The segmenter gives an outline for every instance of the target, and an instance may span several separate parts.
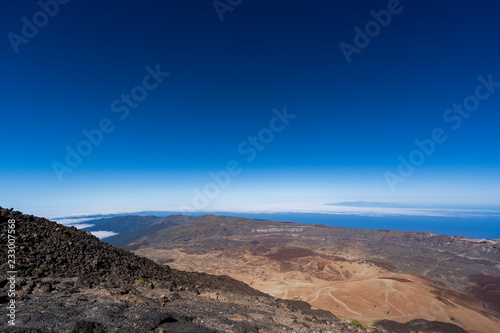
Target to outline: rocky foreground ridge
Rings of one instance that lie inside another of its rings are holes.
[[[466,332],[455,325],[418,320],[403,324],[388,321],[380,322],[377,328],[366,328],[342,321],[327,311],[313,310],[308,303],[275,299],[229,277],[178,271],[101,242],[89,232],[63,226],[51,221],[0,207],[0,234],[3,245],[8,243],[7,222],[10,218],[15,220],[16,277],[14,298],[7,293],[12,286],[6,274],[9,269],[7,261],[7,246],[1,252],[0,303],[4,311],[0,325],[0,331],[22,332],[239,332]],[[6,308],[13,298],[16,303],[15,326],[7,326]]]

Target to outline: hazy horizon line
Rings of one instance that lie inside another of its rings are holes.
[[[190,214],[213,213],[229,213],[233,214],[244,213],[266,214],[275,213],[295,213],[345,215],[376,216],[424,216],[447,217],[478,217],[483,216],[500,217],[500,205],[490,204],[406,204],[383,202],[354,201],[352,202],[326,203],[313,204],[309,203],[301,204],[264,204],[242,205],[211,205],[199,210],[187,210],[182,206],[144,207],[132,209],[113,209],[90,212],[59,214],[54,214],[46,218],[60,220],[92,218],[109,217],[115,215],[123,216],[129,214],[137,215],[144,214],[150,215],[155,213]]]

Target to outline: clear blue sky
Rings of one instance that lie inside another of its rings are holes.
[[[396,1],[230,1],[237,6],[226,7],[221,20],[211,1],[73,1],[47,7],[53,17],[47,15],[36,1],[2,1],[1,6],[0,80],[2,127],[0,178],[0,205],[34,213],[53,214],[164,208],[178,205],[197,208],[214,205],[325,203],[356,200],[495,204],[500,202],[500,60],[500,4],[494,0],[458,1],[402,0],[398,6]],[[419,163],[410,176],[398,157],[408,160],[417,147],[415,140],[426,140],[440,127],[447,141],[436,144],[431,154],[413,153],[413,161]],[[66,162],[67,149],[86,148],[84,130],[91,131],[102,125],[108,132],[95,136],[92,151],[71,166]],[[358,50],[346,59],[340,44],[356,47],[356,26],[364,32],[368,22],[370,44],[358,36]],[[229,161],[235,161],[233,174],[210,186],[211,174],[226,170]],[[466,100],[475,111],[461,114],[450,109]],[[379,13],[384,26],[376,22],[372,11],[379,12],[390,7],[390,19]],[[282,121],[275,114],[283,114],[285,105],[289,118]],[[221,0],[218,11],[223,10],[229,1]],[[35,33],[30,27],[34,20],[39,26]],[[126,98],[134,92],[138,102]],[[197,198],[195,188],[205,195]],[[253,145],[249,136],[258,138]]]

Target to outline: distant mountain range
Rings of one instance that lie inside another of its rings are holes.
[[[481,258],[486,258],[500,263],[500,242],[493,240],[471,240],[467,238],[458,236],[439,235],[431,233],[356,229],[333,227],[327,227],[320,224],[315,227],[321,227],[321,236],[348,239],[362,239],[368,241],[388,242],[411,246],[424,247],[441,250],[445,246],[446,250],[462,256]],[[237,218],[207,214],[200,217],[181,215],[174,215],[166,217],[148,216],[132,216],[114,217],[105,219],[86,221],[95,225],[84,229],[89,231],[100,230],[109,230],[120,234],[119,235],[107,238],[105,242],[118,246],[124,245],[130,240],[139,238],[144,235],[151,235],[174,226],[193,224],[208,217],[213,217],[220,221],[226,219],[239,219]],[[257,224],[290,225],[293,223],[263,220],[241,219],[248,228],[240,232],[248,232],[251,225]],[[304,229],[307,236],[315,228],[309,229],[311,225],[296,223],[296,225]]]
[[[379,229],[424,232],[468,237],[482,239],[500,239],[500,206],[459,206],[427,205],[423,206],[361,201],[358,202],[344,202],[321,205],[300,207],[297,212],[273,211],[267,212],[243,212],[239,213],[229,212],[201,212],[191,213],[187,215],[200,216],[206,214],[235,215],[252,219],[260,219],[284,221],[290,221],[309,224],[319,223],[330,226],[375,230]],[[73,225],[79,228],[87,228],[89,223],[96,225],[90,230],[100,237],[106,237],[108,232],[124,233],[118,225],[106,230],[104,223],[99,229],[94,227],[107,219],[111,223],[113,217],[120,218],[127,216],[150,216],[165,217],[181,214],[177,212],[159,211],[128,214],[114,214],[92,218],[91,216],[77,216],[55,219],[60,223],[66,225]]]

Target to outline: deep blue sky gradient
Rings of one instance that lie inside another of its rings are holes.
[[[481,104],[478,110],[455,131],[442,118],[445,111],[474,92],[480,75],[500,82],[500,3],[492,0],[464,1],[401,0],[402,11],[348,64],[339,47],[340,42],[353,43],[354,29],[374,19],[369,12],[387,8],[388,1],[244,1],[220,21],[211,1],[72,1],[59,7],[59,12],[15,53],[6,35],[11,32],[21,34],[23,15],[30,20],[40,8],[36,1],[5,1],[1,3],[0,79],[2,127],[0,178],[1,185],[0,204],[33,213],[56,214],[65,209],[69,214],[130,209],[145,209],[192,204],[195,187],[202,190],[210,180],[209,172],[223,170],[230,159],[238,161],[242,169],[209,205],[328,202],[356,200],[467,203],[500,203],[500,88]],[[445,129],[449,138],[392,193],[383,175],[385,171],[397,172],[399,155],[406,157],[415,149],[414,139],[427,139],[436,126]],[[103,117],[111,119],[116,128],[60,183],[51,166],[54,161],[64,163],[67,145],[74,148],[83,137],[81,131],[96,128]],[[110,103],[142,82],[147,66],[156,67],[171,74],[123,121],[111,110]],[[239,144],[269,125],[275,107],[281,111],[286,104],[288,112],[298,116],[249,163],[238,151]]]

